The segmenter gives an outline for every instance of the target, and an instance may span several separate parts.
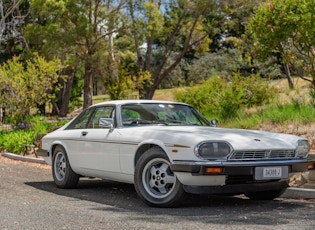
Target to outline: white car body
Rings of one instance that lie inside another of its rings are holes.
[[[91,106],[85,114],[90,114],[87,124],[78,122],[80,115],[64,126],[43,137],[41,149],[37,152],[57,171],[61,169],[60,184],[57,177],[57,187],[68,187],[64,182],[63,173],[65,176],[70,165],[73,175],[100,178],[135,184],[138,194],[147,204],[162,207],[178,205],[179,199],[175,198],[178,191],[173,191],[177,185],[182,186],[178,190],[193,193],[238,194],[245,193],[253,196],[265,191],[276,191],[280,193],[286,187],[290,177],[294,173],[307,170],[307,157],[309,149],[309,145],[306,139],[291,135],[251,130],[229,129],[212,127],[205,119],[198,125],[187,123],[183,125],[177,120],[169,123],[159,120],[149,124],[147,119],[136,119],[132,122],[125,116],[130,115],[134,116],[138,111],[136,105],[153,106],[151,111],[145,111],[146,118],[161,112],[155,112],[155,108],[167,108],[173,111],[177,107],[176,116],[183,120],[187,119],[180,115],[190,112],[191,107],[182,103],[145,100],[126,100],[122,101],[112,101],[101,103]],[[145,165],[152,159],[142,159],[143,163],[139,163],[140,171],[137,177],[137,163],[146,153],[162,157],[155,157],[160,161],[166,159],[164,166],[149,166]],[[101,108],[105,111],[104,107],[114,108],[109,117],[94,119],[96,108]],[[160,167],[169,174],[162,182],[158,174],[152,177],[150,171]],[[61,157],[54,161],[53,153],[57,145],[64,152]],[[208,149],[220,155],[212,159],[211,155],[200,156],[200,152],[207,154]],[[168,187],[162,187],[168,179]],[[63,165],[65,156],[68,166]],[[228,154],[224,155],[219,151],[227,151]],[[94,120],[100,123],[91,125]],[[148,185],[145,185],[144,179],[148,181]],[[185,108],[185,113],[179,110]],[[169,169],[163,168],[168,165]],[[164,118],[168,115],[162,114]],[[131,109],[136,108],[136,112]],[[130,125],[126,127],[126,122]],[[62,160],[61,164],[58,159]],[[140,187],[144,184],[144,188]]]

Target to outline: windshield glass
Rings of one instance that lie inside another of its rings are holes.
[[[189,106],[180,104],[154,103],[141,103],[139,104],[131,104],[123,105],[121,109],[121,113],[123,126],[129,126],[154,125],[189,125],[208,126],[209,122],[193,108]]]

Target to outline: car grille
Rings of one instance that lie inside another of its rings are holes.
[[[229,158],[229,160],[254,160],[273,159],[291,159],[295,158],[295,151],[293,150],[262,150],[260,151],[237,151],[233,152]]]

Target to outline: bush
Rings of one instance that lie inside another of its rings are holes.
[[[65,124],[68,121],[48,121],[46,117],[40,116],[27,117],[26,122],[29,124],[30,128],[26,129],[18,129],[10,131],[0,131],[0,149],[1,151],[5,150],[14,153],[19,154],[25,150],[23,144],[33,144],[36,137],[39,133],[45,134]]]
[[[0,150],[5,150],[9,152],[20,154],[22,151],[23,153],[24,148],[21,144],[32,144],[35,138],[36,134],[33,130],[16,130],[14,131],[2,131],[0,134]]]
[[[238,74],[236,74],[229,79],[223,79],[219,77],[213,77],[203,82],[203,84],[177,91],[175,95],[176,100],[190,104],[198,109],[202,113],[209,117],[225,120],[237,116],[239,111],[243,108],[247,107],[248,108],[265,104],[270,103],[272,99],[274,99],[276,95],[276,89],[268,87],[268,82],[263,80],[255,75],[243,78]]]

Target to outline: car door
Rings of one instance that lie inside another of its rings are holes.
[[[70,151],[73,153],[74,157],[71,159],[81,172],[88,172],[89,175],[94,176],[106,176],[106,173],[113,173],[120,172],[119,159],[119,133],[113,128],[115,116],[115,106],[101,106],[95,108],[95,109],[72,126],[76,131],[77,138],[71,145]]]

